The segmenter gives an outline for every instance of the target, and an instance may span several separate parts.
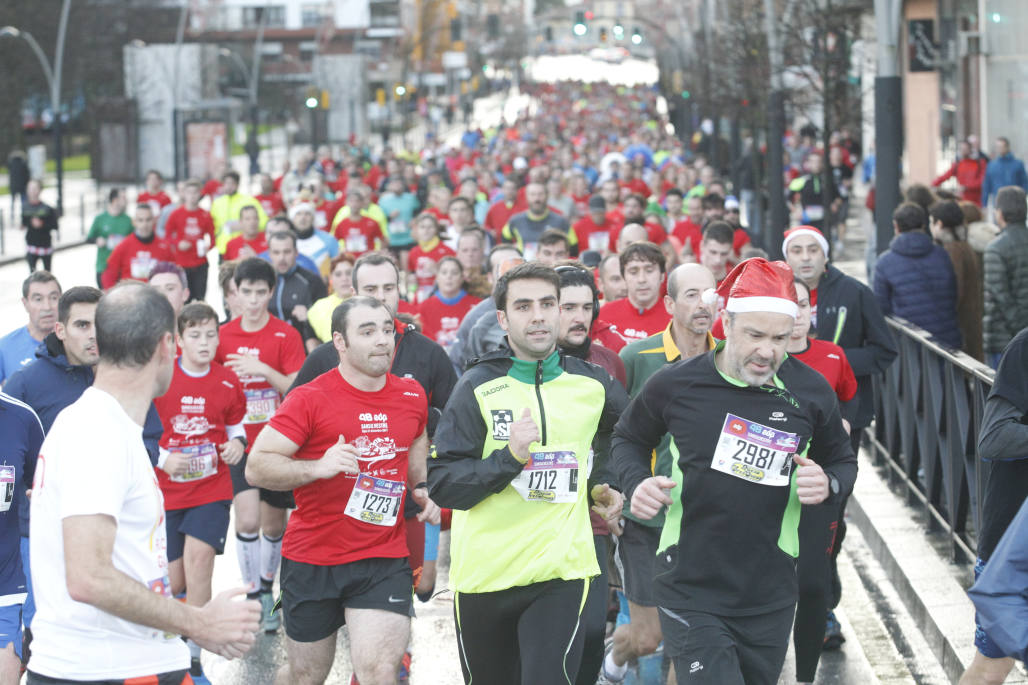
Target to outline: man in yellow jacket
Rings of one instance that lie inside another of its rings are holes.
[[[267,221],[267,216],[259,201],[250,195],[239,192],[240,177],[238,173],[230,170],[225,173],[222,178],[222,194],[213,200],[210,209],[210,214],[215,226],[216,244],[219,254],[224,255],[227,243],[234,237],[239,234],[238,221],[241,208],[245,206],[253,206],[257,211],[260,229],[263,230]]]

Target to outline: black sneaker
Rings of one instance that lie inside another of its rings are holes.
[[[827,616],[826,629],[823,644],[823,650],[828,651],[838,650],[846,640],[841,631],[841,625],[836,618],[833,612],[830,611]]]

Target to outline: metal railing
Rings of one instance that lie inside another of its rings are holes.
[[[994,371],[971,357],[942,345],[923,330],[899,318],[886,317],[899,349],[898,359],[882,375],[875,378],[876,421],[866,432],[874,462],[887,467],[890,483],[901,485],[911,506],[924,508],[927,530],[947,534],[952,559],[966,563],[974,561],[981,520],[981,502],[990,466],[978,457],[977,443],[985,402],[993,383]]]

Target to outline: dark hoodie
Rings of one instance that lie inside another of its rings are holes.
[[[50,429],[58,415],[62,410],[76,401],[94,381],[93,367],[73,365],[68,360],[62,343],[55,333],[50,333],[36,349],[36,359],[8,378],[3,387],[3,391],[33,408],[40,420],[45,434],[49,433]],[[143,439],[152,464],[156,464],[158,445],[162,432],[162,425],[152,402],[143,429]],[[28,535],[28,506],[19,512],[23,534]]]
[[[944,344],[958,350],[961,345],[961,336],[956,314],[957,289],[955,272],[947,252],[935,243],[925,231],[909,231],[893,237],[888,250],[879,257],[875,267],[873,285],[876,298],[884,314],[898,316],[927,331]]]

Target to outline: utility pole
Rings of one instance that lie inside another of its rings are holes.
[[[769,199],[769,220],[765,223],[763,232],[764,247],[771,257],[781,257],[781,247],[788,219],[785,197],[783,160],[784,154],[785,116],[785,99],[783,74],[784,60],[778,29],[775,0],[764,0],[765,24],[769,53],[771,89],[768,98],[767,180]]]
[[[893,234],[892,212],[900,202],[900,169],[903,144],[902,101],[902,80],[899,74],[899,55],[898,51],[902,0],[875,0],[876,29],[878,44],[878,71],[875,81],[875,193],[876,253],[881,254],[888,246]]]

